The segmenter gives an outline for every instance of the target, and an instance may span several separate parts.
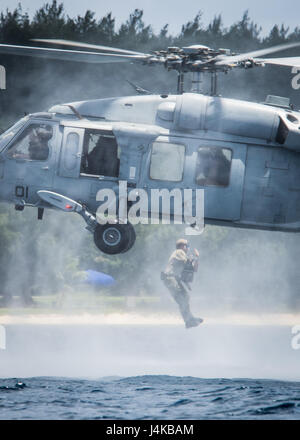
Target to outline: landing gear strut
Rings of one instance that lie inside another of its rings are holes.
[[[98,223],[94,214],[88,211],[84,205],[60,194],[44,190],[40,190],[38,194],[42,200],[66,212],[77,212],[85,221],[87,225],[86,229],[93,233],[96,246],[103,252],[109,254],[115,254],[127,252],[132,247],[135,242],[136,236],[133,226],[129,223],[125,224],[121,223],[106,224],[102,225]]]

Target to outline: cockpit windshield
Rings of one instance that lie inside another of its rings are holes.
[[[3,133],[1,134],[0,139],[0,153],[8,143],[23,126],[25,125],[29,118],[30,117],[26,116],[10,127]]]

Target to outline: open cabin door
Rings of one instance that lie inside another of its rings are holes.
[[[95,123],[88,121],[76,121],[76,126],[73,121],[64,125],[62,146],[58,168],[58,176],[57,183],[59,188],[64,187],[64,194],[75,200],[82,200],[94,213],[97,205],[96,200],[97,192],[101,189],[110,189],[117,190],[120,176],[121,149],[114,134],[110,125]]]

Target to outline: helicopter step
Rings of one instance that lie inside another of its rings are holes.
[[[125,224],[116,223],[103,225],[99,224],[93,214],[88,211],[85,206],[63,195],[50,191],[42,190],[37,192],[41,199],[49,204],[66,212],[76,212],[81,215],[87,224],[86,229],[94,234],[94,240],[95,244],[103,253],[112,254],[124,253],[131,249],[135,242],[136,236],[133,226],[129,223]]]

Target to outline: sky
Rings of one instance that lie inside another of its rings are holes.
[[[88,8],[97,14],[95,15],[99,18],[105,15],[110,11],[115,18],[117,27],[128,18],[130,13],[136,8],[144,10],[144,21],[146,25],[151,24],[155,32],[158,32],[165,24],[169,23],[169,30],[170,34],[175,35],[179,33],[182,25],[195,17],[200,9],[203,13],[203,22],[206,26],[213,19],[215,15],[222,14],[224,26],[228,26],[241,18],[244,11],[248,9],[252,20],[262,26],[263,30],[262,35],[268,34],[274,24],[284,24],[292,29],[300,25],[300,0],[294,0],[215,0],[206,1],[188,0],[88,0],[84,2],[81,0],[63,0],[66,14],[72,17],[84,14]],[[47,2],[44,0],[0,0],[0,10],[5,11],[7,7],[11,10],[21,3],[23,10],[28,12],[31,17],[37,9]],[[50,4],[52,0],[47,0]]]

